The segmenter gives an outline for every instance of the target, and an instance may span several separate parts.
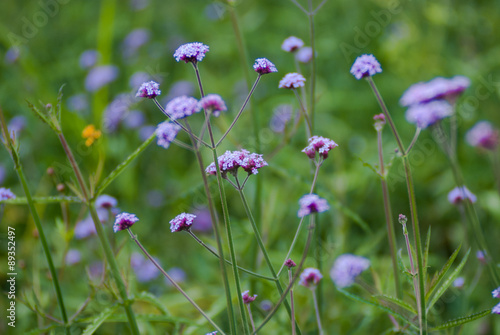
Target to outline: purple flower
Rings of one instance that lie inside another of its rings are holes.
[[[123,121],[124,122],[124,126],[129,129],[133,129],[138,128],[144,124],[145,118],[144,113],[138,110],[133,110],[128,113]]]
[[[308,139],[309,145],[302,150],[310,159],[314,159],[317,151],[321,158],[326,159],[330,150],[338,146],[333,140],[319,136],[314,136]]]
[[[2,187],[0,189],[0,201],[11,199],[15,199],[16,197],[14,193],[9,189]]]
[[[466,140],[468,144],[474,147],[482,148],[491,150],[495,150],[499,143],[499,135],[498,130],[494,129],[491,123],[487,121],[480,121],[469,130],[466,134]]]
[[[196,217],[192,229],[197,231],[200,232],[210,232],[212,229],[212,221],[210,211],[206,208],[204,207],[193,210],[193,214],[197,216]]]
[[[374,127],[377,131],[381,131],[383,127],[386,123],[385,116],[382,112],[381,114],[374,115],[373,120],[375,121],[374,123]]]
[[[302,47],[303,47],[304,43],[301,39],[294,36],[290,36],[284,40],[281,47],[282,49],[283,50],[287,52],[293,52],[297,50]]]
[[[261,75],[270,73],[275,72],[277,72],[275,65],[265,58],[259,58],[257,59],[256,59],[254,64],[253,67],[255,71]]]
[[[106,108],[103,115],[103,128],[108,132],[112,132],[116,131],[119,126],[121,122],[125,117],[129,111],[130,107],[134,102],[135,96],[123,93],[118,95]]]
[[[400,100],[400,104],[403,106],[409,106],[428,102],[433,100],[442,99],[446,99],[452,102],[456,99],[456,97],[468,88],[470,84],[470,80],[466,77],[462,76],[456,76],[450,79],[439,77],[437,77],[427,82],[420,82],[411,86],[405,91]]]
[[[323,277],[319,270],[314,268],[306,268],[301,274],[299,284],[308,288],[313,289],[314,289],[319,282]]]
[[[2,184],[4,180],[6,175],[6,171],[4,166],[2,165],[0,165],[0,184]]]
[[[249,304],[254,301],[257,297],[257,295],[256,294],[252,296],[249,295],[249,290],[242,292],[242,299],[245,304]]]
[[[169,91],[165,100],[164,101],[166,102],[183,95],[189,96],[193,94],[195,90],[193,85],[191,82],[182,80],[176,82],[171,85]]]
[[[182,45],[175,51],[174,56],[177,62],[182,60],[186,63],[191,62],[195,64],[200,61],[202,61],[205,56],[206,52],[209,52],[209,47],[199,42],[195,42],[193,43],[189,43]]]
[[[215,332],[206,333],[205,335],[217,335],[218,331],[213,331]]]
[[[86,50],[80,55],[79,62],[81,68],[83,69],[87,69],[93,66],[97,63],[99,56],[100,58],[100,53],[96,50]]]
[[[12,46],[14,47],[9,48],[5,54],[5,56],[4,60],[6,64],[11,64],[15,62],[19,59],[20,53],[20,49],[16,46]]]
[[[453,109],[451,105],[447,102],[443,100],[434,100],[429,102],[410,106],[406,112],[406,118],[408,122],[415,124],[420,128],[424,129],[433,124],[453,114]]]
[[[133,252],[131,256],[130,263],[132,268],[136,274],[138,282],[148,282],[156,278],[160,275],[160,271],[156,267],[149,259],[147,259],[141,254],[137,252]],[[155,261],[160,262],[156,258]]]
[[[112,65],[105,65],[103,66],[98,66],[91,69],[87,75],[85,82],[85,87],[87,91],[92,92],[98,91],[99,89],[113,81],[118,77],[119,71],[117,67]]]
[[[150,80],[150,76],[148,73],[139,71],[140,72],[136,72],[130,77],[129,82],[129,86],[133,89],[134,89],[141,86],[144,83]]]
[[[150,32],[146,29],[142,28],[138,28],[130,32],[125,38],[122,45],[123,53],[124,57],[129,57],[135,54],[138,49],[149,41],[150,37]]]
[[[299,62],[306,63],[310,62],[313,56],[313,51],[311,47],[303,47],[299,49],[296,54],[295,57]]]
[[[218,157],[219,168],[221,172],[223,178],[226,178],[228,172],[229,173],[236,174],[239,167],[243,168],[248,174],[257,174],[259,169],[264,166],[267,166],[268,164],[262,157],[262,155],[254,153],[250,153],[249,151],[243,149],[239,151],[227,151],[222,155]],[[216,175],[216,168],[214,163],[211,163],[206,169],[207,174]]]
[[[273,115],[270,121],[270,126],[271,130],[277,133],[282,133],[285,129],[287,123],[291,120],[293,112],[293,106],[288,104],[281,104],[274,109]]]
[[[500,303],[498,304],[492,308],[492,314],[500,314]]]
[[[9,133],[15,132],[16,136],[17,137],[18,137],[20,132],[26,127],[26,119],[25,117],[21,115],[16,115],[18,116],[14,116],[9,122],[8,125],[8,129]]]
[[[475,203],[477,199],[477,197],[472,193],[464,186],[462,187],[456,187],[451,191],[448,194],[448,201],[452,204],[456,205],[461,203],[462,202],[466,199],[467,199],[472,202],[470,203]]]
[[[144,125],[146,126],[142,126],[139,130],[139,138],[143,141],[147,140],[150,136],[154,134],[155,132],[156,127],[152,125]]]
[[[291,259],[287,259],[284,264],[285,266],[289,268],[296,267],[296,263]]]
[[[69,249],[65,257],[65,261],[67,265],[72,265],[77,263],[80,262],[81,258],[81,254],[78,250],[74,249]]]
[[[351,68],[350,72],[355,78],[359,80],[362,78],[375,75],[377,73],[381,73],[382,71],[380,63],[377,60],[372,54],[364,54],[358,57],[357,57]]]
[[[476,253],[476,257],[482,264],[486,264],[486,262],[485,253],[483,251],[479,250]]]
[[[67,104],[69,109],[76,112],[80,112],[85,111],[88,107],[88,101],[86,95],[82,93],[83,94],[77,94],[72,96],[67,99]]]
[[[113,226],[113,230],[116,234],[116,232],[130,228],[135,222],[139,221],[139,220],[136,216],[136,215],[124,212],[117,215],[116,216],[115,222]]]
[[[177,283],[180,283],[186,281],[186,278],[187,276],[184,270],[180,268],[176,267],[171,267],[167,272],[170,277]],[[165,279],[165,283],[166,281],[167,285],[171,286],[172,284],[166,277]]]
[[[173,119],[181,119],[191,115],[200,111],[201,109],[196,99],[191,97],[184,96],[180,96],[172,100],[167,104],[165,109],[168,115]]]
[[[174,140],[181,128],[181,127],[174,123],[169,121],[164,121],[158,125],[156,129],[157,143],[160,146],[166,149],[168,149],[170,143]]]
[[[117,201],[115,198],[108,195],[101,195],[96,199],[95,204],[95,206],[98,208],[104,208],[108,209],[115,208],[117,205]]]
[[[303,87],[306,80],[301,74],[297,73],[288,73],[280,80],[278,88],[286,88],[290,89],[294,88]]]
[[[343,254],[337,258],[330,272],[330,276],[338,288],[343,288],[351,286],[354,282],[357,276],[370,267],[370,261],[366,258],[350,254]]]
[[[192,226],[193,222],[193,221],[196,217],[195,215],[186,213],[181,213],[169,222],[171,226],[171,231],[172,233],[187,230]]]
[[[227,111],[227,108],[224,101],[223,100],[219,95],[215,94],[208,94],[199,101],[199,103],[200,107],[206,110],[210,110],[215,118],[219,116],[221,111]]]
[[[96,234],[95,226],[92,218],[89,213],[83,220],[77,222],[74,229],[74,235],[76,239],[82,239],[94,234]],[[109,210],[105,208],[101,207],[97,207],[96,210],[99,219],[101,223],[106,223],[109,218]]]
[[[500,287],[498,287],[498,288],[492,291],[492,297],[495,298],[499,298],[500,300]]]
[[[455,288],[462,289],[464,287],[465,281],[464,277],[459,277],[454,280],[453,285]]]
[[[302,197],[299,201],[300,208],[298,212],[298,217],[303,217],[311,214],[312,213],[319,213],[327,211],[330,208],[326,200],[322,198],[315,194],[309,194]]]
[[[271,311],[271,310],[273,306],[272,302],[269,300],[264,300],[260,302],[260,307],[263,311],[267,312]]]
[[[136,97],[147,98],[152,99],[161,94],[161,90],[159,89],[159,85],[158,83],[153,81],[148,81],[150,82],[144,82],[140,87],[137,93],[136,92]]]

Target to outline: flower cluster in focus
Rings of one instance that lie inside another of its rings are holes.
[[[249,151],[243,149],[238,151],[227,151],[222,155],[218,157],[218,162],[222,177],[226,179],[227,173],[230,173],[236,176],[239,166],[249,174],[257,174],[259,169],[264,166],[267,166],[268,164],[262,157],[262,155],[254,153],[250,153]],[[211,163],[206,169],[206,173],[212,175],[216,175],[217,171],[214,163]]]

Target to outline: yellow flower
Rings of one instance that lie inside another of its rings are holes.
[[[82,134],[82,138],[86,139],[85,144],[87,147],[91,146],[94,142],[96,140],[101,136],[101,131],[96,129],[94,125],[90,124],[83,129]]]

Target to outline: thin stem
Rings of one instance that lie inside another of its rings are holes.
[[[311,47],[312,51],[311,66],[310,94],[310,106],[309,110],[311,117],[311,133],[314,125],[315,107],[315,98],[316,76],[316,59],[315,54],[316,50],[315,49],[315,36],[314,17],[315,13],[313,10],[312,0],[308,0],[308,13],[310,36]]]
[[[417,127],[416,130],[415,134],[410,144],[406,150],[406,154],[409,154],[411,150],[416,142],[420,134],[422,129],[419,127]]]
[[[307,137],[310,138],[311,138],[312,134],[312,126],[311,121],[300,97],[296,90],[297,89],[292,89],[298,101],[300,106],[300,110],[301,110],[304,117],[306,121],[307,125],[306,129]]]
[[[405,239],[405,241],[409,258],[411,272],[415,294],[416,297],[420,296],[419,295],[419,288],[417,278],[417,273],[414,266],[413,256],[412,253],[406,225],[406,223],[401,224],[403,228],[403,232]],[[420,306],[419,299],[415,299],[417,300],[417,308],[420,313]]]
[[[224,333],[214,321],[197,305],[195,301],[191,299],[188,295],[168,274],[156,261],[149,253],[142,244],[141,244],[136,235],[133,234],[130,228],[127,228],[128,231],[132,239],[138,246],[144,254],[155,266],[170,282],[189,302],[194,307],[198,310],[203,317],[219,332],[224,335]]]
[[[247,310],[249,315],[250,323],[251,321],[252,331],[255,332],[255,325],[252,314],[250,306],[250,304],[245,305],[247,306]]]
[[[315,292],[314,288],[313,290],[311,290],[313,297],[314,305],[315,309],[316,319],[318,325],[319,333],[321,335],[323,335],[323,330],[321,322],[319,310],[317,298]]]
[[[83,176],[76,161],[66,140],[62,132],[58,134],[59,139],[63,148],[75,174],[82,193],[85,201],[87,202],[90,198],[89,197],[89,193],[88,188],[83,179]]]
[[[296,335],[295,320],[294,301],[293,293],[293,289],[291,287],[290,292],[290,297],[291,315],[291,319],[292,335]],[[292,270],[290,267],[288,272],[289,276],[289,284],[293,283],[293,277]]]

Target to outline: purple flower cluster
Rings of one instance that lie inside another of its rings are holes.
[[[186,213],[181,213],[169,222],[171,226],[170,228],[172,233],[187,230],[192,226],[193,222],[196,217],[195,215]]]
[[[319,213],[327,211],[330,208],[326,200],[322,198],[315,194],[309,194],[302,197],[299,201],[299,205],[300,207],[298,213],[298,217],[303,217],[311,214],[312,213]]]
[[[14,193],[9,189],[2,187],[0,189],[0,201],[11,199],[15,199],[16,197]]]
[[[269,123],[270,127],[273,132],[280,133],[284,132],[287,123],[291,120],[293,112],[293,106],[288,104],[281,104],[274,109],[272,118]]]
[[[303,87],[306,80],[301,74],[297,73],[288,73],[280,80],[278,88],[285,88],[292,89],[300,87]]]
[[[436,100],[423,104],[412,105],[408,109],[406,113],[406,118],[408,122],[415,124],[420,128],[424,129],[433,124],[453,114],[453,108],[447,101],[443,100]]]
[[[448,201],[452,204],[456,205],[461,203],[467,199],[473,203],[477,202],[477,197],[464,186],[462,187],[456,187],[451,191],[448,194]]]
[[[175,51],[174,56],[177,62],[183,60],[186,64],[190,62],[195,64],[200,61],[202,61],[205,56],[205,54],[209,51],[209,47],[199,42],[192,42],[194,43],[189,43],[182,45]]]
[[[261,75],[266,74],[272,73],[273,72],[277,72],[277,69],[274,64],[267,59],[265,58],[260,58],[256,59],[254,64],[253,67],[255,71]]]
[[[286,51],[287,52],[292,52],[296,51],[304,46],[304,41],[299,38],[294,36],[290,36],[284,40],[281,46],[282,50]]]
[[[311,47],[301,47],[296,53],[295,57],[299,62],[306,63],[310,62],[313,56],[313,51]]]
[[[339,288],[343,288],[351,286],[354,282],[357,276],[370,267],[370,261],[366,258],[350,254],[343,254],[337,258],[330,272],[330,276],[335,284]]]
[[[159,88],[159,84],[153,81],[148,81],[150,82],[144,82],[140,87],[137,93],[136,92],[136,97],[147,98],[152,99],[161,94],[161,90]]]
[[[148,282],[156,278],[160,275],[160,271],[156,267],[151,261],[147,259],[141,254],[137,252],[133,252],[131,256],[130,263],[132,268],[136,274],[138,282]],[[158,262],[160,260],[154,259]]]
[[[100,195],[96,200],[95,202],[95,206],[98,208],[111,209],[116,208],[117,204],[118,204],[117,199],[111,196],[107,195],[103,194],[105,195]]]
[[[116,234],[116,232],[130,228],[135,222],[139,221],[139,220],[136,216],[136,215],[124,212],[122,212],[116,216],[115,222],[113,226],[113,230]]]
[[[252,296],[250,295],[249,294],[249,290],[242,292],[242,299],[245,304],[249,304],[254,301],[256,300],[257,296],[256,294]]]
[[[289,268],[296,267],[296,263],[291,259],[287,259],[284,264],[285,266]]]
[[[500,300],[500,287],[492,291],[492,294],[493,298],[499,298]],[[499,304],[495,305],[492,309],[492,314],[500,314],[500,302]]]
[[[365,77],[372,76],[377,73],[381,73],[382,71],[380,63],[377,60],[372,54],[364,54],[358,57],[357,57],[351,68],[350,72],[355,78],[359,80]]]
[[[104,65],[102,66],[98,66],[91,69],[88,74],[85,80],[85,87],[87,91],[92,92],[98,91],[99,89],[115,80],[118,77],[119,71],[118,67],[111,65]]]
[[[181,128],[180,126],[172,122],[168,121],[164,121],[158,125],[156,129],[157,143],[160,146],[166,149],[168,149],[170,143],[174,140]]]
[[[221,95],[213,94],[208,94],[199,101],[199,106],[205,110],[209,110],[213,113],[211,114],[215,117],[218,117],[222,111],[227,111],[227,108],[224,101],[220,96]]]
[[[108,195],[103,194],[98,197],[95,202],[96,210],[99,219],[101,223],[105,223],[109,220],[110,213],[116,213],[120,210],[117,207],[118,202],[115,198]],[[82,239],[94,234],[96,234],[95,226],[92,218],[89,213],[83,220],[77,222],[74,229],[74,234],[76,239]]]
[[[498,130],[494,129],[491,123],[487,121],[480,121],[469,130],[466,134],[466,140],[468,144],[474,147],[486,149],[491,150],[495,150],[499,143],[499,135]]]
[[[229,173],[236,174],[239,167],[243,169],[249,174],[257,174],[259,169],[264,166],[267,166],[268,164],[262,157],[262,155],[254,153],[250,153],[249,151],[243,149],[238,151],[227,151],[222,155],[218,157],[218,162],[221,173],[223,178],[226,178],[228,172]],[[206,169],[207,174],[216,175],[216,167],[214,163],[211,163]]]
[[[302,150],[310,159],[314,159],[317,152],[321,158],[326,159],[330,150],[338,146],[333,140],[319,136],[313,136],[308,139],[309,145]]]
[[[201,108],[197,100],[194,98],[186,96],[181,96],[171,100],[171,101],[167,103],[165,110],[168,115],[173,119],[181,119],[191,115],[200,111]]]
[[[305,269],[304,269],[300,276],[300,279],[299,284],[305,287],[312,289],[314,289],[323,277],[319,270],[315,268],[307,268]]]

